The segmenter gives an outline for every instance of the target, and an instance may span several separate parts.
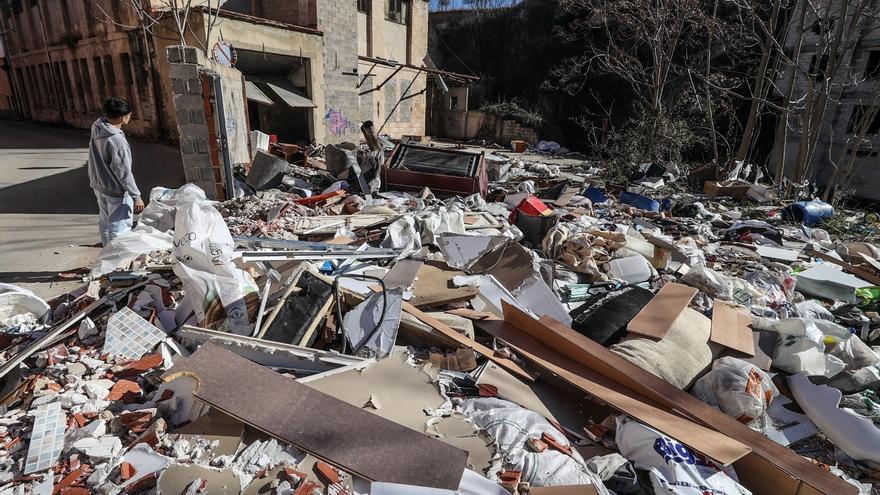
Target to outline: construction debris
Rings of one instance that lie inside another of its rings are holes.
[[[627,190],[593,181],[593,166],[511,160],[500,152],[401,143],[394,147],[368,129],[369,146],[344,143],[306,154],[279,146],[257,153],[242,188],[252,193],[217,204],[195,186],[155,190],[137,228],[107,245],[84,288],[45,302],[11,285],[0,288],[3,396],[0,400],[0,493],[70,493],[489,494],[713,493],[727,495],[868,494],[880,476],[880,286],[880,246],[833,237],[820,228],[833,211],[822,202],[783,203],[746,181],[709,181],[692,193],[671,171],[634,181]],[[548,154],[560,146],[545,141]]]

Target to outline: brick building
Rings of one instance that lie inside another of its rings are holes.
[[[427,52],[428,1],[422,0],[226,0],[218,11],[201,6],[190,11],[187,44],[211,51],[220,38],[234,47],[237,55],[236,67],[245,75],[249,128],[278,135],[280,141],[329,143],[358,139],[360,121],[372,120],[392,137],[425,134],[425,90],[428,80],[418,68]],[[18,103],[21,118],[85,128],[98,116],[102,101],[114,94],[132,101],[136,110],[128,132],[139,137],[178,139],[166,47],[180,43],[171,16],[166,14],[148,31],[141,29],[136,13],[124,2],[117,0],[0,0],[0,31],[6,31],[7,59],[16,91],[11,99]],[[150,15],[162,13],[158,6]]]

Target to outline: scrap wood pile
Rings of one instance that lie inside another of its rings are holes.
[[[673,172],[651,166],[625,190],[597,184],[588,165],[574,167],[507,157],[402,143],[394,148],[343,145],[345,164],[309,157],[294,167],[259,168],[239,188],[258,192],[221,203],[209,201],[197,186],[155,190],[136,228],[104,248],[86,287],[46,302],[15,286],[3,286],[0,301],[3,394],[0,398],[0,493],[325,494],[721,494],[870,494],[880,460],[880,358],[875,347],[880,333],[880,249],[868,243],[838,241],[816,226],[832,209],[819,202],[780,205],[757,183],[732,191],[715,182],[705,194],[655,195],[652,185],[684,182]],[[320,181],[300,170],[323,169]]]

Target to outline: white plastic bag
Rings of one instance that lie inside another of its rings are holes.
[[[508,401],[492,398],[462,400],[459,410],[479,427],[487,432],[497,446],[502,466],[522,471],[522,480],[530,483],[534,486],[579,485],[592,484],[600,494],[605,495],[609,493],[598,476],[590,471],[577,451],[573,451],[571,456],[550,448],[542,452],[534,452],[527,447],[527,441],[531,438],[540,438],[543,433],[548,433],[562,445],[571,446],[564,435],[539,414]],[[489,469],[493,473],[499,470]]]
[[[708,493],[715,495],[751,495],[751,492],[740,485],[732,468],[724,468],[702,455],[694,452],[684,445],[641,423],[622,415],[617,417],[616,442],[621,455],[633,462],[636,468],[648,471],[656,495],[704,495]]]
[[[257,293],[258,289],[252,277],[234,264],[234,241],[220,213],[207,201],[195,200],[178,204],[175,221],[174,252],[176,260],[173,270],[183,283],[187,298],[192,298],[193,306],[199,320],[205,319],[205,312],[218,297],[228,317],[221,328],[236,334],[251,334],[251,328],[245,298],[249,293]]]
[[[771,320],[764,318],[753,318],[752,325],[753,329],[773,331],[778,333],[773,359],[773,367],[789,373],[798,373],[810,376],[824,376],[828,378],[835,376],[846,368],[846,363],[838,357],[825,352],[826,348],[826,336],[841,339],[847,339],[851,334],[844,328],[829,321],[801,319],[797,318],[778,320]]]
[[[720,358],[713,363],[712,370],[696,381],[690,392],[704,402],[718,407],[725,413],[744,423],[748,423],[764,415],[778,391],[767,374],[752,364],[730,356]]]

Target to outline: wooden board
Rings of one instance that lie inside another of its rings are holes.
[[[450,269],[445,263],[432,261],[428,261],[423,264],[417,275],[417,279],[413,285],[413,297],[410,303],[416,307],[421,308],[436,306],[453,302],[465,301],[475,298],[480,291],[474,287],[455,287],[452,283],[453,277],[465,275],[463,272]]]
[[[827,495],[857,495],[857,490],[853,486],[819,468],[787,448],[776,443],[724,413],[661,379],[560,323],[544,316],[539,322],[508,304],[504,306],[505,321],[512,321],[518,328],[556,350],[556,356],[567,358],[586,366],[603,376],[641,396],[672,409],[690,419],[697,425],[704,425],[752,448],[754,452],[737,461],[735,468],[742,462],[753,461],[765,467],[768,472],[780,473],[795,480],[795,486],[800,486],[799,480]],[[796,495],[797,491],[756,491],[754,495]],[[766,481],[774,486],[788,486],[784,479]]]
[[[661,407],[658,403],[633,393],[622,386],[586,367],[556,353],[550,346],[526,334],[520,329],[509,322],[499,321],[478,322],[479,327],[510,345],[518,354],[583,391],[620,411],[628,414],[674,438],[717,461],[728,464],[749,453],[748,447],[717,432],[672,413],[670,409]]]
[[[699,290],[695,288],[675,283],[666,283],[654,297],[629,323],[627,328],[629,332],[661,340],[666,334],[675,320],[688,305]]]
[[[188,358],[165,374],[162,379],[169,381],[179,377],[189,377],[199,382],[193,395],[198,399],[232,417],[349,472],[367,479],[453,490],[458,487],[467,459],[467,452],[327,395],[210,343],[206,343]]]
[[[749,326],[751,322],[750,316],[746,309],[737,307],[715,298],[713,308],[710,340],[725,347],[741,352],[752,358],[755,354],[755,345],[751,330]]]

